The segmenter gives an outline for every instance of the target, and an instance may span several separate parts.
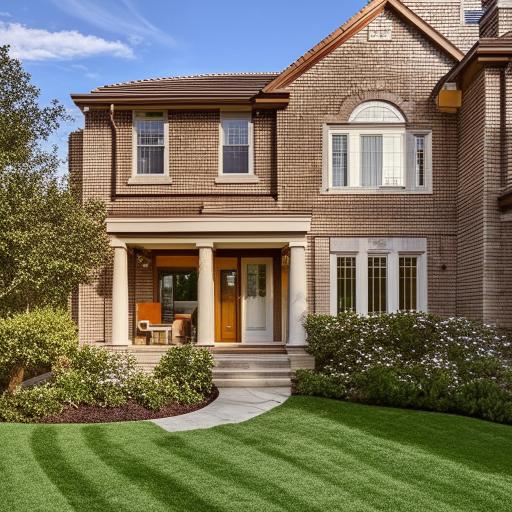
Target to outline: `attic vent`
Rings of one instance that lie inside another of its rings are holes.
[[[464,10],[464,23],[468,25],[478,25],[480,21],[480,20],[484,13],[484,9],[473,10],[467,9],[469,10]]]
[[[392,20],[385,17],[382,14],[368,25],[368,41],[392,41]]]

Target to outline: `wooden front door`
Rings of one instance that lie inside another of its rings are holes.
[[[219,257],[215,259],[215,333],[217,342],[237,342],[240,340],[239,335],[239,297],[238,258]]]

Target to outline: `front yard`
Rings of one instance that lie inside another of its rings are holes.
[[[366,406],[308,397],[292,397],[282,406],[246,423],[177,434],[169,434],[147,422],[98,425],[34,425],[0,424],[0,501],[2,510],[17,511],[195,511],[283,511],[357,511],[512,511],[512,427],[468,418],[433,413]]]

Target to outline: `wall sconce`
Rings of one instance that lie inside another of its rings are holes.
[[[151,261],[151,255],[150,251],[144,250],[138,250],[137,249],[136,258],[137,265],[145,269],[149,268]]]

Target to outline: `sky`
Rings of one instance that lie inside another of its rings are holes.
[[[342,24],[365,4],[367,0],[263,0],[255,2],[225,0],[0,0],[0,44],[10,44],[12,56],[19,58],[37,86],[41,89],[41,104],[55,98],[65,105],[74,120],[63,124],[48,144],[55,144],[62,159],[66,158],[68,132],[83,126],[83,116],[68,96],[75,92],[88,92],[100,85],[147,78],[223,72],[280,71]]]

